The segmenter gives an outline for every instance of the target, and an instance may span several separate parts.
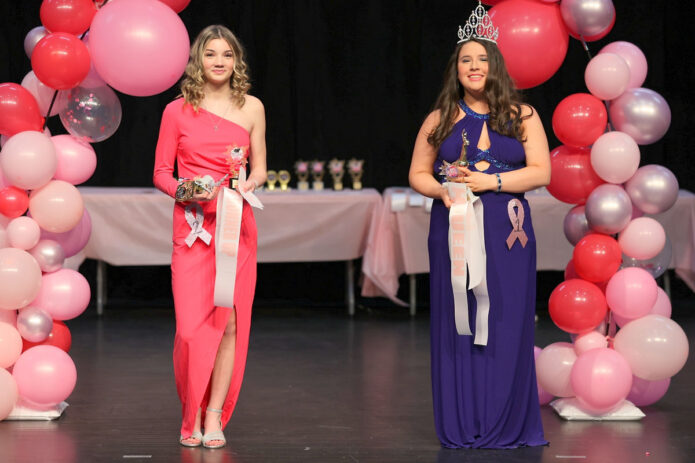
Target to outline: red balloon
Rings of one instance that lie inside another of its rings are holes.
[[[499,28],[498,46],[505,59],[506,66],[517,87],[522,89],[534,87],[544,82],[554,75],[563,62],[567,52],[569,40],[568,32],[561,15],[559,5],[554,3],[543,3],[536,0],[515,0],[513,1],[503,1],[492,8],[489,13],[494,26]]]
[[[574,263],[572,259],[570,259],[567,264],[564,271],[564,279],[566,280],[579,278],[579,277],[576,272],[574,265]]]
[[[620,247],[617,241],[613,238],[607,235],[592,233],[583,237],[576,245],[573,252],[573,260],[576,273],[581,278],[596,283],[604,282],[610,279],[619,268],[622,261],[622,255]]]
[[[553,150],[550,154],[551,158],[551,180],[547,188],[551,195],[561,201],[572,204],[584,204],[592,190],[599,185],[605,183],[594,171],[591,165],[590,154],[590,148],[577,148],[561,145]]]
[[[90,60],[89,51],[82,41],[72,34],[62,32],[50,33],[38,42],[31,56],[31,62],[33,70],[39,80],[50,88],[61,90],[74,88],[86,78],[90,69]]]
[[[9,186],[0,190],[0,214],[1,214],[9,218],[15,218],[23,215],[27,210],[29,203],[29,199],[25,190],[13,186]]]
[[[605,319],[607,311],[607,306],[604,294],[595,284],[579,279],[570,279],[561,283],[552,292],[549,301],[549,313],[554,323],[561,329],[567,332],[579,334],[591,331]]]
[[[57,347],[66,352],[69,352],[71,345],[71,334],[64,322],[57,320],[53,320],[53,327],[49,335],[44,341],[36,343],[30,342],[22,338],[23,344],[22,352],[23,352],[32,347],[43,345],[49,345]]]
[[[552,118],[552,127],[557,138],[567,146],[584,147],[592,145],[598,137],[605,133],[608,119],[606,108],[602,101],[589,93],[576,93],[565,98],[557,105]]]
[[[20,132],[30,130],[43,131],[43,120],[36,99],[27,89],[16,83],[2,83],[0,86],[0,134],[10,137],[15,134]]]
[[[158,0],[160,1],[173,9],[175,12],[179,13],[184,9],[187,7],[191,0]]]
[[[64,32],[76,35],[80,35],[88,29],[97,10],[93,0],[43,0],[40,10],[40,17],[43,25],[49,32]]]

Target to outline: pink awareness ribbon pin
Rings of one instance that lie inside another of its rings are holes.
[[[528,238],[522,227],[524,220],[524,211],[523,206],[520,200],[515,198],[508,201],[508,215],[513,228],[506,241],[508,248],[511,249],[517,238],[523,247],[527,244]],[[517,212],[515,212],[514,207],[517,207]]]

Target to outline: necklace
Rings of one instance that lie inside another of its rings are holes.
[[[211,114],[213,114],[213,113],[206,109],[206,113],[209,119],[213,126],[213,130],[216,132],[218,131],[219,125],[226,114],[232,102],[228,102],[227,106],[225,108],[224,112],[217,118],[217,122],[215,122]]]

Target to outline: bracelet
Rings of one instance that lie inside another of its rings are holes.
[[[501,192],[502,184],[500,173],[496,173],[497,183],[497,187],[496,191],[497,193]]]

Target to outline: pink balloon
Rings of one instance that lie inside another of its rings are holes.
[[[655,280],[646,270],[635,267],[621,269],[613,275],[609,281],[606,290],[606,300],[610,309],[615,313],[623,317],[635,319],[647,315],[656,302],[657,296],[657,286]]]
[[[645,82],[648,67],[646,58],[643,52],[635,45],[631,43],[623,41],[619,41],[610,43],[602,48],[598,54],[609,53],[616,54],[623,58],[630,70],[630,78],[627,85],[627,89],[640,87]]]
[[[95,69],[108,84],[120,92],[135,96],[147,96],[159,93],[169,88],[179,80],[188,61],[190,43],[186,28],[179,16],[168,6],[156,0],[121,0],[107,3],[95,15],[90,28],[90,47]]]
[[[619,234],[618,242],[624,254],[630,257],[640,260],[645,260],[650,259],[659,254],[664,247],[666,238],[665,232],[661,224],[653,218],[647,217],[640,217],[630,221],[630,222]]]
[[[545,391],[558,397],[570,397],[574,395],[570,381],[570,375],[573,365],[577,358],[572,344],[563,342],[556,342],[545,347],[537,357],[536,366],[537,379],[540,385]]]
[[[91,293],[89,285],[87,281],[79,272],[69,269],[64,268],[52,273],[43,274],[41,288],[36,298],[31,304],[48,312],[54,320],[68,320],[79,316],[87,307],[90,301]]]
[[[571,376],[572,387],[582,407],[594,414],[599,414],[607,412],[614,408],[626,398],[632,385],[632,373],[629,365],[625,358],[613,349],[603,348],[598,348],[586,352],[578,357],[572,369]]]
[[[596,331],[592,331],[587,333],[581,334],[574,340],[574,349],[577,356],[581,356],[584,353],[593,349],[608,347],[608,342],[606,336]]]
[[[48,110],[55,94],[56,90],[49,87],[39,81],[33,71],[29,71],[21,82],[21,86],[25,87],[35,98],[38,104],[41,115],[45,117],[48,113]],[[56,98],[53,106],[51,109],[50,116],[53,116],[59,113],[65,105],[65,101],[59,94]]]
[[[4,420],[10,414],[16,403],[18,398],[18,388],[16,382],[11,374],[7,370],[0,368],[0,421]]]
[[[92,224],[91,223],[91,218],[86,208],[84,208],[83,215],[77,226],[67,232],[61,233],[54,233],[42,230],[41,235],[42,240],[46,239],[53,240],[59,243],[63,249],[66,258],[72,257],[81,251],[86,245],[91,235]]]
[[[12,247],[24,250],[28,250],[32,248],[38,243],[40,236],[40,229],[38,224],[31,218],[25,216],[21,216],[14,219],[8,224],[7,229],[8,239],[9,243]]]
[[[630,365],[634,375],[646,380],[655,381],[670,378],[681,370],[687,360],[689,348],[688,339],[680,326],[672,320],[662,316],[651,314],[630,322],[620,329],[614,338],[614,348],[624,356]]]
[[[629,67],[623,58],[619,55],[612,53],[603,53],[595,56],[588,64],[585,71],[585,82],[591,94],[602,100],[611,100],[621,95],[627,88],[630,77],[630,71]]]
[[[21,336],[16,328],[8,323],[0,322],[0,368],[8,368],[16,362],[22,351],[22,341]]]
[[[543,389],[537,380],[537,389],[539,401],[539,405],[545,405],[549,403],[554,397],[554,396]],[[537,346],[534,346],[534,357],[536,360],[542,349]]]
[[[101,87],[107,85],[105,81],[103,80],[94,67],[93,59],[90,63],[90,70],[87,76],[79,85],[80,87],[87,88],[94,88]],[[92,54],[89,42],[89,32],[87,32],[83,38],[83,42],[89,51],[91,56]]]
[[[57,165],[55,150],[50,138],[41,132],[31,131],[24,131],[13,136],[4,144],[0,157],[0,163],[5,177],[12,185],[24,189],[34,189],[39,188],[46,184],[54,175]]]
[[[46,406],[60,403],[70,395],[75,387],[77,375],[75,366],[70,356],[58,347],[45,345],[31,348],[24,352],[17,361],[13,369],[13,375],[17,383],[20,397],[33,403]]]
[[[638,169],[640,161],[640,152],[639,147],[635,141],[628,135],[622,132],[613,131],[601,135],[594,143],[591,149],[591,164],[593,169],[600,178],[609,183],[618,184],[624,183],[632,177]]]
[[[669,298],[665,291],[661,287],[657,287],[657,298],[655,304],[647,315],[651,314],[660,315],[667,318],[671,318],[672,308],[671,303]],[[620,328],[634,319],[623,317],[615,313],[612,313],[612,318]]]
[[[61,233],[69,231],[79,223],[83,215],[84,206],[81,194],[74,186],[67,182],[60,180],[54,180],[37,190],[32,191],[30,195],[29,210],[31,215],[43,229],[56,233]]]
[[[660,400],[666,393],[670,385],[670,378],[656,381],[649,381],[633,376],[633,381],[631,389],[627,397],[635,406],[648,406]]]
[[[58,135],[51,138],[56,150],[57,163],[57,167],[54,178],[58,180],[63,180],[74,185],[82,183],[86,181],[91,177],[95,170],[97,161],[96,154],[91,145],[70,135]]]
[[[11,310],[20,308],[26,306],[35,298],[39,291],[41,284],[41,271],[39,266],[35,259],[27,252],[19,249],[9,247],[0,249],[0,309],[7,309]]]
[[[10,310],[0,309],[0,322],[3,323],[7,323],[11,325],[12,326],[16,326],[17,316],[17,311],[15,310]]]

